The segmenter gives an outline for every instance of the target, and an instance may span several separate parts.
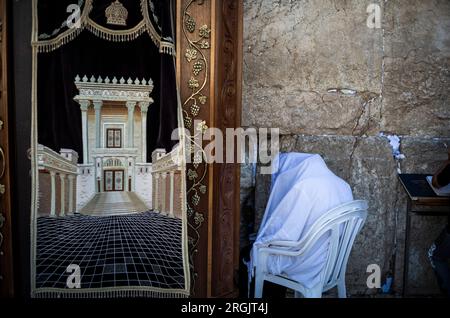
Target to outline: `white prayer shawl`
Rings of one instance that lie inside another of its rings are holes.
[[[300,241],[318,218],[331,209],[342,204],[353,200],[351,188],[346,182],[329,170],[320,155],[290,153],[279,155],[275,160],[272,167],[278,166],[278,170],[272,176],[272,183],[270,196],[258,235],[254,244],[259,247],[265,246],[272,241]],[[323,236],[314,246],[311,251],[302,257],[278,256],[268,256],[268,272],[275,275],[286,275],[299,282],[309,289],[320,283],[320,273],[325,265],[327,248],[329,236]],[[256,257],[255,247],[252,249],[249,265],[249,282],[253,276]]]

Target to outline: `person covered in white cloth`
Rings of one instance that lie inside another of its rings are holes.
[[[277,156],[272,165],[273,169],[271,191],[269,199],[262,222],[250,255],[249,270],[249,285],[254,275],[254,269],[256,257],[256,247],[266,246],[271,241],[297,241],[301,240],[318,218],[331,209],[353,200],[351,188],[345,181],[338,177],[329,169],[320,155],[314,154],[288,153]],[[323,236],[315,245],[310,252],[301,257],[279,256],[268,256],[268,271],[275,275],[286,275],[299,282],[308,288],[312,288],[321,281],[319,275],[325,265],[328,236]]]

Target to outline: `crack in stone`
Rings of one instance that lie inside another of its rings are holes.
[[[355,136],[355,140],[352,147],[352,150],[349,157],[348,175],[347,181],[348,180],[350,180],[351,176],[352,167],[353,165],[354,155],[356,150],[359,145],[360,141],[360,138],[356,137]]]
[[[370,109],[370,104],[374,102],[376,99],[380,97],[380,96],[375,93],[371,92],[361,92],[356,94],[362,99],[364,103],[361,107],[361,111],[357,119],[354,128],[353,126],[352,135],[354,136],[356,135],[360,137],[364,136],[370,129],[371,118]],[[355,134],[356,130],[360,127],[360,123],[363,117],[366,113],[366,111],[368,112],[367,117],[368,115],[367,121],[365,125],[359,134]]]

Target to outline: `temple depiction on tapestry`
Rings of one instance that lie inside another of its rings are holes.
[[[38,145],[39,181],[39,201],[38,216],[60,217],[77,213],[98,216],[117,215],[143,212],[151,210],[157,211],[168,216],[181,219],[182,213],[181,158],[181,149],[177,144],[169,154],[163,149],[154,149],[149,163],[147,159],[147,113],[153,102],[150,95],[153,89],[153,80],[132,80],[101,78],[76,76],[75,84],[80,93],[74,98],[80,106],[83,150],[83,159],[79,160],[77,152],[71,149],[60,149],[59,154],[44,145]]]

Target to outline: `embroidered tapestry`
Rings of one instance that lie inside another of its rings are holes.
[[[174,2],[162,0],[33,0],[33,20],[32,45],[33,49],[32,122],[31,150],[33,193],[31,212],[31,239],[32,297],[185,297],[189,295],[190,281],[187,247],[184,150],[181,142],[173,138],[173,132],[183,124],[178,98],[175,74]]]

